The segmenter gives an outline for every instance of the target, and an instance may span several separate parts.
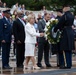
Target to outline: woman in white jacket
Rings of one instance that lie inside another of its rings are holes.
[[[34,53],[36,41],[36,36],[42,37],[43,35],[44,37],[44,33],[37,33],[34,27],[34,24],[35,20],[33,15],[28,15],[27,20],[28,18],[28,22],[25,27],[26,38],[25,41],[25,55],[26,59],[24,65],[24,69],[28,69],[28,64],[30,59],[31,60],[33,64],[33,69],[39,69],[39,68],[36,64],[34,56]]]

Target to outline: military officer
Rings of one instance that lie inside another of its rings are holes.
[[[11,30],[12,26],[11,28],[10,17],[10,10],[7,10],[3,11],[3,13],[4,17],[1,19],[0,20],[0,40],[2,44],[2,65],[3,69],[11,69],[11,67],[9,65],[9,56],[10,52],[11,38]]]

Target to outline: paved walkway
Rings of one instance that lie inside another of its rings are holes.
[[[4,70],[1,68],[0,69],[0,75],[76,75],[75,71],[76,73],[76,56],[73,56],[73,65],[72,69],[68,70],[69,69],[66,70],[62,69],[64,70],[60,70],[57,66],[56,68],[56,56],[52,56],[50,59],[50,62],[52,66],[53,67],[48,69],[45,67],[44,69],[36,70],[32,70],[31,68],[31,64],[32,64],[30,61],[29,65],[29,69],[24,71],[23,70],[23,69],[16,68],[16,61],[15,60],[11,60],[10,58],[10,64],[13,68],[14,69],[8,70]],[[44,67],[45,66],[44,61],[43,59],[42,63]],[[2,66],[1,60],[0,62],[0,67]],[[12,58],[13,58],[13,57],[12,56]]]
[[[72,75],[70,74],[76,75],[76,68],[71,68],[73,69],[67,69],[59,70],[47,71],[35,73],[23,74],[18,74],[19,75]],[[16,74],[16,75],[17,75],[17,74]]]

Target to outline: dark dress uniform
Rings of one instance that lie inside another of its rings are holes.
[[[69,11],[65,12],[63,16],[61,18],[59,22],[55,28],[54,30],[56,33],[57,29],[60,29],[62,32],[60,42],[60,52],[62,52],[61,55],[61,58],[63,54],[65,53],[65,58],[63,61],[62,57],[60,61],[61,61],[61,66],[65,65],[64,64],[64,62],[66,62],[66,66],[67,68],[71,68],[72,64],[72,50],[74,50],[74,35],[72,27],[74,19],[74,16],[70,13],[72,12]],[[64,53],[63,52],[64,51]]]
[[[60,60],[64,60],[63,56],[61,55],[63,55],[61,51],[60,50],[60,43],[59,41],[56,45],[57,53],[57,66],[59,67],[61,65],[62,61]],[[58,16],[55,18],[59,20],[57,21],[60,21],[61,17],[62,16]],[[62,64],[65,65],[65,63]],[[61,13],[62,13],[62,12],[61,11]]]
[[[5,16],[4,18],[0,19],[0,41],[5,40],[5,43],[2,43],[2,67],[4,68],[6,65],[9,69],[9,57],[10,49],[11,41],[12,29],[11,31],[12,27],[11,24]]]
[[[0,56],[1,54],[1,40],[0,42]]]
[[[61,63],[60,59],[62,58],[63,59],[60,54],[61,54],[60,51],[60,42],[56,43],[58,44],[51,44],[51,48],[52,54],[56,54],[57,56],[57,65],[59,68],[60,65],[60,61]],[[56,20],[57,18],[59,22],[61,18],[61,17],[63,13],[62,14],[62,9],[57,9],[56,11],[59,13],[56,18]]]

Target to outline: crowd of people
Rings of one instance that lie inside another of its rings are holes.
[[[19,6],[18,7],[18,3],[16,3],[11,9],[11,10],[8,9],[3,11],[3,13],[1,10],[0,17],[0,42],[2,49],[2,68],[5,69],[11,69],[9,62],[10,47],[11,45],[12,39],[14,39],[13,45],[13,49],[14,53],[16,56],[16,66],[17,68],[21,68],[28,69],[28,64],[30,60],[31,60],[33,64],[32,67],[34,69],[41,69],[45,67],[42,64],[42,59],[44,54],[44,60],[46,67],[51,68],[51,62],[49,62],[49,56],[51,48],[53,51],[54,49],[58,52],[56,52],[57,56],[57,66],[61,69],[66,69],[66,68],[70,69],[72,66],[72,50],[76,50],[74,48],[74,35],[73,29],[75,28],[76,24],[75,19],[74,21],[74,16],[71,12],[70,10],[70,6],[67,5],[63,7],[63,11],[62,9],[57,9],[57,15],[56,17],[53,13],[53,11],[50,13],[47,12],[47,10],[45,10],[45,6],[43,6],[44,8],[44,13],[39,12],[38,16],[36,18],[36,16],[33,12],[27,11],[25,10],[25,6],[24,4]],[[58,32],[57,31],[59,28],[61,32],[62,30],[62,35],[60,42],[56,44],[56,48],[52,43],[50,50],[50,45],[48,41],[49,40],[45,38],[45,26],[48,21],[53,18],[55,18],[59,20],[59,21],[55,28],[54,27],[54,32]],[[38,44],[38,57],[37,62],[36,64],[35,55],[35,48]],[[64,53],[65,55],[65,60],[64,57]],[[74,51],[73,51],[74,53],[76,52]]]

